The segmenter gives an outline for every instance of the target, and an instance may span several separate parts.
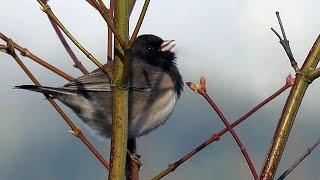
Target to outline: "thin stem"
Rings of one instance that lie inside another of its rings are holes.
[[[187,153],[178,160],[173,163],[168,165],[168,167],[156,176],[151,179],[153,180],[158,180],[162,178],[171,172],[172,172],[183,163],[188,160],[203,149],[204,148],[214,142],[220,139],[220,137],[229,131],[228,128],[224,128],[224,129],[215,134],[214,134],[205,141],[191,151]],[[293,85],[291,83],[287,83],[267,98],[254,107],[230,125],[233,129],[235,127],[244,121],[254,113],[264,106],[265,105],[285,91],[287,89]]]
[[[100,4],[98,9],[101,15],[104,19],[106,22],[108,26],[112,31],[115,37],[119,43],[121,45],[122,49],[126,49],[128,48],[127,44],[121,36],[119,32],[118,32],[116,27],[115,27],[113,18],[109,16],[108,10],[105,8],[103,8],[103,6],[105,7],[104,3],[102,1],[102,4]],[[96,0],[92,0],[95,4],[97,3]]]
[[[56,33],[64,47],[71,58],[73,60],[74,64],[73,66],[78,69],[84,74],[89,74],[88,70],[86,69],[76,56],[74,52],[72,50],[68,43],[64,37],[60,29],[59,28],[49,16],[48,15],[51,24]]]
[[[32,53],[27,49],[14,42],[12,42],[14,46],[14,48],[18,50],[21,54],[23,56],[27,57],[44,67],[55,73],[61,77],[69,81],[72,81],[76,79],[74,78],[63,71],[50,64],[38,57]],[[7,37],[4,34],[0,33],[0,39],[1,39],[6,42],[7,42],[11,39]]]
[[[320,137],[314,144],[307,148],[307,150],[294,162],[292,164],[287,170],[285,170],[277,180],[282,180],[286,178],[302,161],[309,155],[310,155],[313,150],[320,144]]]
[[[97,10],[98,10],[98,6],[97,8],[96,4],[94,4],[94,2],[90,0],[86,0],[86,2],[87,2],[93,7]]]
[[[142,10],[139,17],[138,21],[136,25],[133,33],[129,42],[130,45],[132,45],[132,44],[135,40],[137,36],[142,24],[147,10],[150,2],[150,0],[145,0]]]
[[[139,180],[139,169],[140,169],[139,165],[133,157],[134,156],[136,157],[134,158],[139,158],[139,155],[137,155],[137,149],[136,140],[131,138],[129,140],[128,138],[127,148],[129,153],[127,155],[127,176],[128,178],[126,179],[135,180]]]
[[[104,66],[90,53],[76,40],[73,36],[64,26],[60,21],[55,15],[51,9],[50,6],[44,3],[40,0],[37,0],[41,6],[42,7],[42,11],[46,13],[59,27],[65,34],[86,56],[89,59],[100,68],[103,72],[107,74],[110,80],[113,75],[112,74],[112,69],[107,69],[102,67]]]
[[[64,112],[56,102],[51,97],[46,94],[43,95],[48,99],[50,103],[61,116],[65,121],[71,129],[70,132],[82,141],[86,146],[102,164],[108,169],[109,169],[109,164],[103,157],[96,149],[92,144],[84,135],[81,131],[73,122]],[[32,81],[36,86],[41,86],[40,82],[38,81],[32,73],[25,65],[21,60],[16,54],[14,48],[14,43],[10,40],[9,40],[7,45],[8,49],[7,53],[11,55],[22,69]]]
[[[281,30],[283,37],[283,39],[280,35],[275,29],[271,28],[271,29],[276,35],[279,39],[280,44],[281,44],[285,51],[290,61],[292,67],[294,68],[295,72],[298,72],[299,68],[297,63],[294,57],[288,40],[285,33],[283,25],[281,21],[281,19],[278,11],[277,10],[276,14]]]
[[[202,89],[198,90],[198,93],[203,96],[214,110],[225,125],[232,136],[236,142],[241,151],[241,152],[243,155],[253,176],[256,180],[258,179],[258,175],[253,164],[251,159],[243,144],[241,142],[238,136],[232,128],[228,121],[221,111],[220,109],[214,102],[207,93],[206,90],[207,89]]]
[[[110,27],[108,25],[108,36],[107,40],[108,38],[107,45],[107,62],[113,61],[112,60],[112,56],[113,40],[113,33]],[[112,17],[113,20],[114,5],[115,1],[114,3],[115,0],[110,0],[109,16]]]
[[[136,3],[136,0],[129,0],[129,15],[130,17],[133,10]]]

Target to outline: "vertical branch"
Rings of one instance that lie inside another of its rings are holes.
[[[308,55],[300,71],[296,72],[296,79],[293,86],[287,99],[277,126],[272,142],[272,144],[267,157],[262,171],[260,177],[261,180],[270,180],[274,178],[277,169],[279,164],[289,136],[292,127],[296,116],[304,95],[308,87],[311,82],[308,78],[309,72],[316,67],[320,59],[320,35],[319,35],[315,42]]]
[[[126,167],[128,172],[126,172],[127,174],[127,179],[130,180],[139,180],[139,168],[140,168],[138,163],[137,162],[134,158],[138,158],[141,157],[137,155],[137,153],[136,140],[133,138],[129,138],[127,142],[127,148],[130,154],[127,155],[127,160]],[[138,157],[133,157],[136,156]]]
[[[128,80],[130,64],[130,58],[128,58],[127,54],[122,48],[117,38],[115,42],[114,57],[114,74],[112,90],[113,96],[113,114],[112,127],[111,150],[110,160],[111,162],[111,167],[109,175],[109,180],[120,180],[124,179],[125,173],[125,169],[127,149],[128,123]],[[115,26],[119,35],[121,39],[125,41],[125,45],[128,42],[129,30],[128,0],[117,0],[115,3],[114,20]],[[121,57],[125,57],[122,62]]]
[[[112,60],[112,56],[113,40],[113,33],[110,27],[108,25],[108,30],[107,35],[108,33],[107,48],[107,62],[110,62]],[[115,1],[114,3],[115,0],[110,0],[109,16],[112,17],[113,20],[114,5]]]

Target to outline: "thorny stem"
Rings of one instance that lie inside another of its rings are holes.
[[[64,37],[60,29],[59,28],[49,16],[48,17],[49,19],[51,24],[57,35],[67,52],[71,58],[73,60],[74,64],[73,66],[78,69],[84,74],[88,74],[89,73],[88,71],[79,60],[76,56],[74,52],[72,50],[68,43]]]
[[[204,148],[214,142],[220,139],[220,137],[230,130],[227,129],[229,128],[224,128],[224,129],[215,134],[214,134],[205,141],[191,151],[187,153],[178,160],[173,163],[168,165],[168,167],[156,176],[151,179],[153,180],[158,180],[162,178],[171,172],[173,172],[176,168],[189,159],[199,152]],[[230,125],[233,129],[235,127],[244,121],[254,113],[275,98],[285,91],[287,89],[292,86],[292,83],[287,83],[278,90],[277,91],[254,107]]]
[[[294,162],[292,164],[287,170],[285,170],[277,180],[282,180],[286,178],[302,161],[309,155],[310,155],[313,150],[320,144],[320,137],[314,144],[307,148],[307,150]]]
[[[38,57],[32,53],[27,49],[12,41],[14,48],[18,50],[21,54],[23,56],[27,57],[44,67],[55,73],[61,77],[69,81],[72,81],[76,79],[74,78],[63,71],[50,64]],[[0,33],[0,39],[1,39],[6,42],[8,42],[10,39],[4,35],[5,34]]]
[[[135,27],[134,31],[129,42],[130,45],[132,45],[132,44],[135,40],[137,36],[142,24],[146,13],[148,8],[148,6],[150,2],[150,0],[145,0],[142,10],[137,23]]]
[[[108,169],[109,169],[109,164],[104,158],[84,135],[82,132],[73,122],[64,112],[60,107],[55,101],[55,100],[45,93],[44,95],[55,109],[61,116],[65,121],[71,129],[70,132],[75,136],[81,140],[86,146],[102,164]],[[15,52],[14,47],[14,43],[10,40],[8,40],[7,43],[7,53],[13,57],[22,69],[37,87],[42,85],[40,83],[31,72],[25,65],[17,55]]]
[[[293,67],[296,73],[299,69],[298,65],[294,57],[290,47],[289,42],[286,36],[283,25],[281,21],[281,19],[278,11],[277,10],[276,14],[281,30],[283,37],[283,39],[276,30],[272,28],[271,29],[276,35],[279,39],[280,44],[281,44],[285,51],[290,61],[292,67]]]
[[[258,175],[252,162],[249,155],[244,146],[241,142],[239,138],[228,122],[228,121],[221,111],[220,109],[214,102],[207,93],[206,90],[207,89],[200,89],[199,88],[198,93],[203,96],[214,110],[225,125],[232,136],[236,142],[242,153],[248,165],[250,170],[253,175],[254,179],[258,180]]]
[[[105,73],[106,73],[110,80],[112,79],[111,77],[113,76],[112,71],[112,69],[104,68],[102,64],[90,53],[76,40],[73,36],[64,26],[60,21],[54,14],[49,5],[48,5],[44,3],[40,0],[37,0],[40,5],[41,5],[42,9],[42,11],[46,13],[59,27],[67,36],[86,56],[88,58],[95,64]]]

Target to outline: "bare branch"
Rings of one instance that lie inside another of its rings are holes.
[[[272,31],[276,34],[279,39],[280,44],[281,44],[285,51],[290,61],[292,67],[294,68],[295,72],[298,72],[299,68],[297,63],[294,57],[290,47],[289,42],[286,36],[281,20],[280,16],[278,11],[277,10],[276,14],[281,30],[283,37],[283,38],[281,37],[279,33],[277,33],[275,29],[271,28]]]
[[[167,168],[151,179],[154,180],[158,180],[162,178],[171,172],[172,172],[183,163],[188,160],[203,149],[204,148],[214,142],[220,139],[221,136],[228,132],[228,128],[224,128],[224,129],[215,134],[214,134],[205,141],[191,151],[187,153],[178,160],[171,164],[169,164]],[[278,90],[270,96],[254,107],[246,113],[233,123],[231,125],[232,129],[244,121],[254,113],[275,98],[285,91],[287,89],[292,86],[294,80],[290,75],[286,78],[286,82],[284,86],[283,86]],[[194,90],[193,87],[192,90]],[[189,85],[188,86],[191,88]]]
[[[143,6],[142,10],[137,23],[135,27],[134,31],[129,42],[130,45],[132,45],[132,44],[135,40],[141,27],[143,21],[150,2],[150,0],[145,0],[145,2]]]
[[[106,73],[110,80],[112,80],[113,74],[112,70],[103,68],[103,65],[90,53],[76,40],[73,36],[64,26],[54,14],[49,5],[48,5],[44,3],[40,0],[37,0],[41,6],[42,7],[42,11],[46,13],[59,27],[65,34],[86,56],[89,59],[95,64],[105,73]]]
[[[129,16],[130,16],[134,8],[136,1],[137,0],[129,0]]]
[[[113,33],[110,27],[108,25],[108,33],[107,31],[108,35],[107,50],[107,62],[112,61],[112,57],[113,41]],[[115,2],[114,1],[116,0],[110,0],[109,16],[112,17],[113,20],[113,15]]]
[[[97,10],[98,10],[98,7],[90,0],[86,0],[86,2],[87,2],[93,7]]]
[[[55,100],[48,95],[44,93],[44,95],[55,109],[61,116],[65,121],[71,129],[70,132],[75,136],[81,140],[86,146],[95,156],[108,170],[109,168],[109,164],[103,157],[96,149],[90,141],[86,138],[82,132],[73,122],[64,112],[60,107],[55,101]],[[22,69],[28,76],[36,86],[41,86],[40,82],[39,82],[31,72],[24,64],[15,52],[15,50],[14,43],[9,39],[7,42],[7,53],[11,55]]]
[[[286,178],[302,161],[309,155],[310,155],[313,150],[320,144],[320,137],[314,144],[307,148],[307,150],[294,162],[293,163],[287,170],[285,170],[277,180],[282,180]]]
[[[72,50],[68,43],[64,37],[60,29],[59,28],[49,16],[48,17],[52,26],[60,40],[67,52],[73,61],[74,63],[73,67],[77,68],[78,69],[84,74],[89,74],[88,70],[85,68],[76,56],[74,52]]]
[[[229,131],[236,142],[242,153],[254,178],[255,179],[257,180],[258,179],[258,175],[257,173],[250,157],[244,146],[240,140],[238,136],[232,128],[228,121],[221,111],[219,107],[218,107],[207,93],[206,91],[205,82],[205,78],[203,77],[201,77],[200,82],[200,87],[197,91],[199,94],[203,96],[217,114]]]
[[[107,11],[110,11],[106,8],[104,8],[105,6],[103,2],[101,3],[103,4],[99,4],[98,9],[101,15],[104,19],[106,22],[108,26],[112,31],[113,32],[115,37],[119,43],[121,45],[122,49],[126,49],[128,48],[127,41],[126,43],[122,37],[121,39],[121,37],[115,26],[113,22],[113,18],[109,16],[109,12]],[[94,2],[95,4],[99,3],[95,0],[92,0],[92,2]]]
[[[50,64],[38,57],[32,53],[27,49],[12,41],[13,44],[15,49],[16,49],[20,52],[22,56],[25,56],[31,59],[37,63],[55,73],[61,77],[69,81],[73,81],[75,78],[72,77],[63,71]],[[5,34],[0,33],[0,39],[1,39],[6,42],[8,42],[10,39],[4,35]]]
[[[311,82],[312,81],[318,78],[319,76],[320,78],[320,68],[317,68],[313,70],[308,73],[308,78]]]

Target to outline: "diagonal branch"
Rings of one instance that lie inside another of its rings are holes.
[[[250,157],[244,146],[236,133],[232,128],[228,121],[220,109],[212,99],[207,93],[205,85],[206,84],[205,81],[204,77],[201,77],[200,82],[200,88],[196,91],[201,95],[205,98],[205,99],[210,105],[217,114],[228,130],[231,134],[239,148],[245,159],[254,178],[255,179],[257,180],[258,179],[258,175],[257,173]]]
[[[310,50],[308,55],[301,68],[296,74],[296,78],[288,96],[286,102],[284,106],[273,137],[269,151],[262,170],[260,176],[260,180],[268,180],[273,179],[275,175],[283,153],[292,128],[297,114],[305,93],[311,82],[308,78],[308,74],[310,70],[315,68],[319,62],[320,58],[320,35],[319,35]]]
[[[83,74],[87,74],[89,73],[88,71],[79,60],[76,56],[74,52],[72,50],[68,43],[64,37],[60,29],[59,28],[49,16],[48,17],[52,26],[60,40],[64,47],[67,52],[73,61],[74,63],[74,67],[79,69]]]
[[[136,3],[136,0],[129,0],[129,16],[130,16],[133,10]]]
[[[76,79],[72,77],[63,71],[50,64],[38,57],[32,53],[27,49],[12,41],[14,48],[18,50],[21,54],[22,56],[26,56],[27,57],[44,67],[55,73],[61,77],[69,81],[72,81]],[[8,41],[12,39],[10,39],[4,35],[5,34],[0,33],[0,39],[1,39],[6,42],[8,42]]]
[[[94,4],[98,5],[98,10],[103,18],[106,22],[108,26],[112,31],[115,37],[121,46],[123,50],[128,48],[127,41],[126,43],[122,37],[121,39],[121,36],[119,32],[117,30],[116,26],[114,25],[113,18],[109,16],[109,11],[104,4],[103,1],[100,1],[100,5],[96,0],[91,0]]]
[[[313,150],[320,144],[320,137],[314,144],[307,148],[307,149],[293,164],[286,170],[285,170],[277,180],[282,180],[286,178],[302,161],[309,155],[310,155]]]
[[[145,2],[143,6],[142,10],[137,23],[135,27],[134,31],[130,39],[129,44],[132,45],[132,44],[135,40],[137,36],[142,24],[147,10],[150,2],[150,0],[145,0]]]
[[[60,21],[55,15],[51,9],[50,6],[44,3],[40,0],[37,0],[40,5],[41,5],[42,9],[42,11],[46,13],[57,25],[74,44],[85,54],[88,59],[89,59],[96,65],[105,73],[106,73],[110,80],[111,81],[113,76],[112,69],[107,68],[107,69],[103,67],[103,65],[90,53],[76,40],[73,36],[64,26]]]
[[[281,30],[283,37],[283,39],[280,35],[275,29],[271,28],[271,29],[276,35],[279,39],[280,44],[281,44],[285,51],[290,61],[292,67],[293,67],[296,73],[299,69],[298,65],[294,57],[290,47],[289,42],[286,36],[280,16],[278,11],[277,10],[276,14]]]
[[[64,112],[60,107],[55,101],[55,100],[45,93],[44,95],[55,109],[61,116],[65,121],[71,129],[70,132],[75,136],[81,140],[86,146],[102,164],[108,169],[109,169],[109,164],[103,157],[96,149],[90,141],[86,138],[82,132],[73,122]],[[15,52],[14,44],[11,40],[7,40],[7,53],[13,57],[18,64],[36,86],[41,86],[40,82],[39,82],[31,72],[25,65],[17,55]]]
[[[203,149],[204,148],[214,142],[220,139],[221,136],[228,132],[228,128],[224,128],[224,129],[215,134],[214,134],[205,141],[191,151],[186,154],[178,160],[173,163],[168,165],[168,167],[156,176],[151,179],[153,180],[158,180],[162,178],[171,172],[172,172],[183,163],[188,160]],[[292,86],[292,83],[294,79],[289,75],[286,80],[286,82],[284,86],[283,86],[278,90],[270,96],[264,100],[256,106],[250,110],[233,123],[231,125],[232,129],[233,128],[238,125],[244,121],[254,113],[257,111],[272,100],[278,96],[287,89]]]
[[[98,10],[98,6],[97,8],[96,4],[93,4],[95,3],[91,1],[93,0],[86,0],[87,4],[88,3],[97,10]]]

